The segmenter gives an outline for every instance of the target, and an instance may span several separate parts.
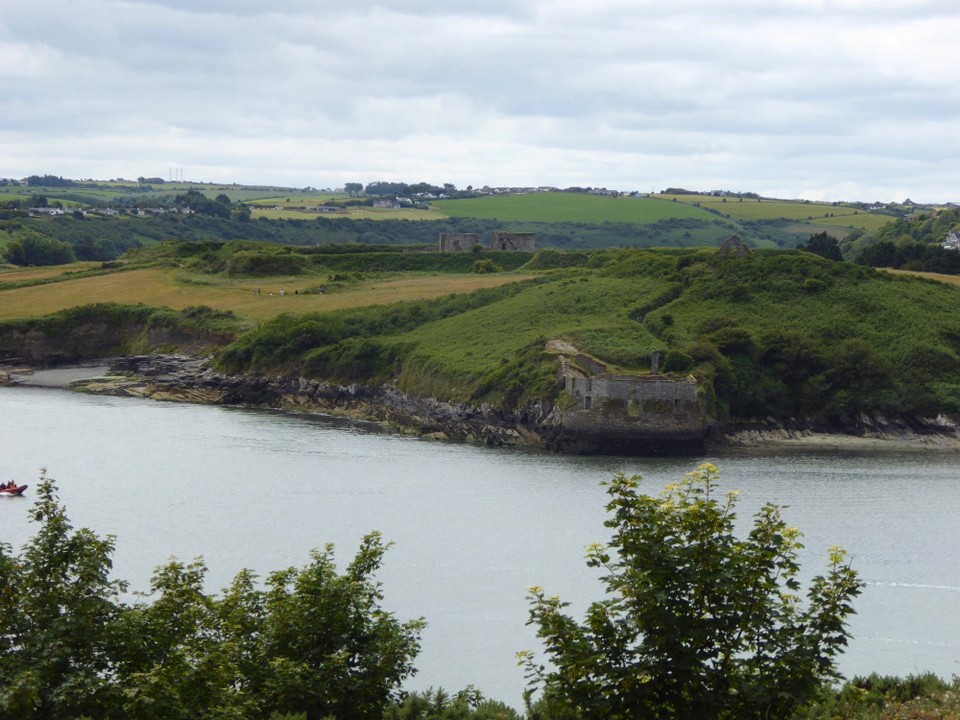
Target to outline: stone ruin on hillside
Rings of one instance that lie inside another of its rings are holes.
[[[573,407],[560,411],[561,427],[554,442],[556,447],[582,453],[609,452],[628,454],[687,454],[701,452],[707,428],[704,408],[699,395],[697,382],[692,378],[670,378],[663,376],[625,376],[606,374],[582,376],[571,373],[564,377],[565,389],[574,402]]]
[[[738,236],[732,235],[723,242],[718,250],[718,254],[738,257],[742,257],[750,254],[751,250]]]
[[[489,245],[489,250],[529,252],[536,252],[536,234],[528,232],[513,232],[493,231]],[[439,233],[439,252],[470,252],[477,248],[485,249],[478,233]]]
[[[507,232],[495,231],[492,233],[491,246],[491,250],[530,252],[534,252],[536,248],[535,244],[536,237],[535,233],[527,232]]]
[[[474,247],[481,247],[480,236],[478,233],[440,233],[439,240],[439,252],[468,252],[473,251]]]

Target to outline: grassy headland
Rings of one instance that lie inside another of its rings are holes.
[[[612,250],[576,252],[444,254],[358,246],[297,248],[241,243],[167,243],[127,258],[119,268],[35,278],[23,270],[24,287],[12,282],[20,273],[0,274],[0,318],[36,316],[98,300],[182,309],[201,305],[234,313],[246,331],[220,353],[219,362],[229,372],[289,373],[342,382],[393,382],[410,393],[511,407],[544,397],[562,402],[557,356],[548,350],[548,341],[563,341],[591,366],[622,374],[648,374],[654,350],[661,352],[667,373],[697,376],[710,411],[716,418],[851,418],[861,412],[926,416],[960,410],[960,319],[953,310],[960,302],[957,286],[879,271],[796,251],[757,251],[743,258],[721,256],[712,250]]]
[[[850,417],[861,412],[926,415],[960,410],[960,321],[951,310],[960,300],[957,287],[828,261],[806,253],[765,251],[743,258],[720,257],[711,251],[660,251],[626,250],[577,254],[577,266],[547,271],[550,264],[569,265],[570,256],[545,250],[520,269],[539,274],[537,280],[441,302],[405,304],[278,319],[248,334],[224,352],[221,362],[234,371],[282,368],[343,380],[395,380],[404,390],[454,399],[515,404],[539,397],[559,398],[561,390],[554,381],[557,359],[544,351],[546,340],[562,339],[617,372],[645,374],[654,349],[664,353],[667,371],[698,376],[714,413],[720,417]]]

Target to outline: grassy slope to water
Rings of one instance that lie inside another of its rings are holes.
[[[958,288],[914,278],[902,278],[797,252],[759,252],[745,258],[722,258],[709,251],[627,251],[580,254],[580,266],[546,273],[535,282],[488,295],[478,302],[450,299],[441,313],[428,304],[363,309],[336,314],[285,319],[250,334],[225,352],[222,361],[233,370],[297,367],[308,374],[340,380],[396,380],[408,391],[453,399],[513,405],[538,397],[558,397],[561,389],[554,379],[557,359],[543,352],[546,339],[563,338],[621,372],[646,373],[653,349],[665,351],[668,371],[699,376],[712,412],[720,417],[849,418],[860,412],[929,415],[941,410],[960,411],[960,320],[952,310],[960,301]]]
[[[646,372],[651,352],[659,346],[659,341],[628,315],[632,306],[650,303],[669,291],[669,282],[655,278],[626,279],[574,274],[568,277],[550,278],[494,303],[426,325],[396,337],[395,343],[413,348],[407,355],[399,379],[401,387],[419,393],[425,381],[432,393],[461,400],[482,400],[511,405],[521,398],[553,397],[556,393],[554,362],[542,352],[547,339],[563,339],[590,354],[597,355],[623,371]]]

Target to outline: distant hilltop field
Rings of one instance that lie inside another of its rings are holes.
[[[728,236],[737,235],[752,248],[792,248],[804,243],[812,234],[825,233],[841,242],[841,251],[860,252],[875,241],[889,223],[949,209],[913,203],[819,202],[765,198],[756,194],[719,191],[699,193],[672,187],[656,193],[623,192],[599,188],[507,187],[457,188],[450,184],[384,182],[346,183],[339,189],[294,188],[166,181],[159,177],[97,181],[37,175],[26,178],[0,180],[0,252],[18,240],[32,240],[26,252],[6,258],[16,264],[37,265],[76,260],[114,260],[129,249],[148,246],[162,239],[267,241],[295,245],[354,243],[377,245],[435,245],[441,232],[489,234],[498,231],[536,233],[538,248],[587,249],[610,247],[718,247]],[[43,253],[32,247],[42,240],[46,243]]]

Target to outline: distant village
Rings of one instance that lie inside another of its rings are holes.
[[[239,189],[263,191],[265,196],[333,194],[338,196],[325,201],[304,197],[305,202],[249,199],[234,205],[249,214],[250,209],[318,215],[348,214],[352,209],[403,210],[428,209],[432,201],[492,196],[555,193],[574,193],[627,198],[690,195],[769,201],[757,193],[722,190],[699,191],[670,186],[658,192],[622,191],[603,187],[511,186],[489,186],[458,188],[449,182],[442,185],[380,181],[364,184],[356,182],[346,183],[340,188],[319,190],[313,186],[300,189],[271,186],[243,186],[235,184],[183,182],[181,173],[177,180],[168,181],[160,177],[139,177],[135,180],[116,178],[109,181],[73,180],[51,175],[36,175],[25,178],[0,178],[0,193],[3,187],[30,188],[33,194],[0,202],[0,208],[15,209],[35,217],[132,215],[141,217],[174,214],[192,215],[199,209],[178,201],[177,192],[202,190],[207,187],[212,191],[227,191]],[[467,235],[441,235],[438,248],[442,252],[466,252],[478,248],[504,250],[532,251],[536,244],[535,238],[521,233],[502,232],[484,240]],[[950,208],[951,204],[936,206],[918,204],[908,199],[902,203],[854,202],[844,204],[857,209],[911,219],[922,214]],[[49,202],[43,193],[60,193],[70,189],[115,191],[120,195],[106,200],[90,199],[81,205],[51,198]],[[940,245],[945,250],[960,252],[960,231],[953,231]]]
[[[59,203],[44,207],[31,207],[26,209],[31,216],[44,216],[51,217],[64,215],[68,213],[73,214],[78,212],[85,215],[113,216],[122,213],[118,209],[111,207],[76,208],[64,209]],[[168,213],[183,214],[193,214],[195,210],[185,207],[150,207],[146,208],[137,208],[129,210],[125,209],[122,212],[139,216],[159,215]]]

